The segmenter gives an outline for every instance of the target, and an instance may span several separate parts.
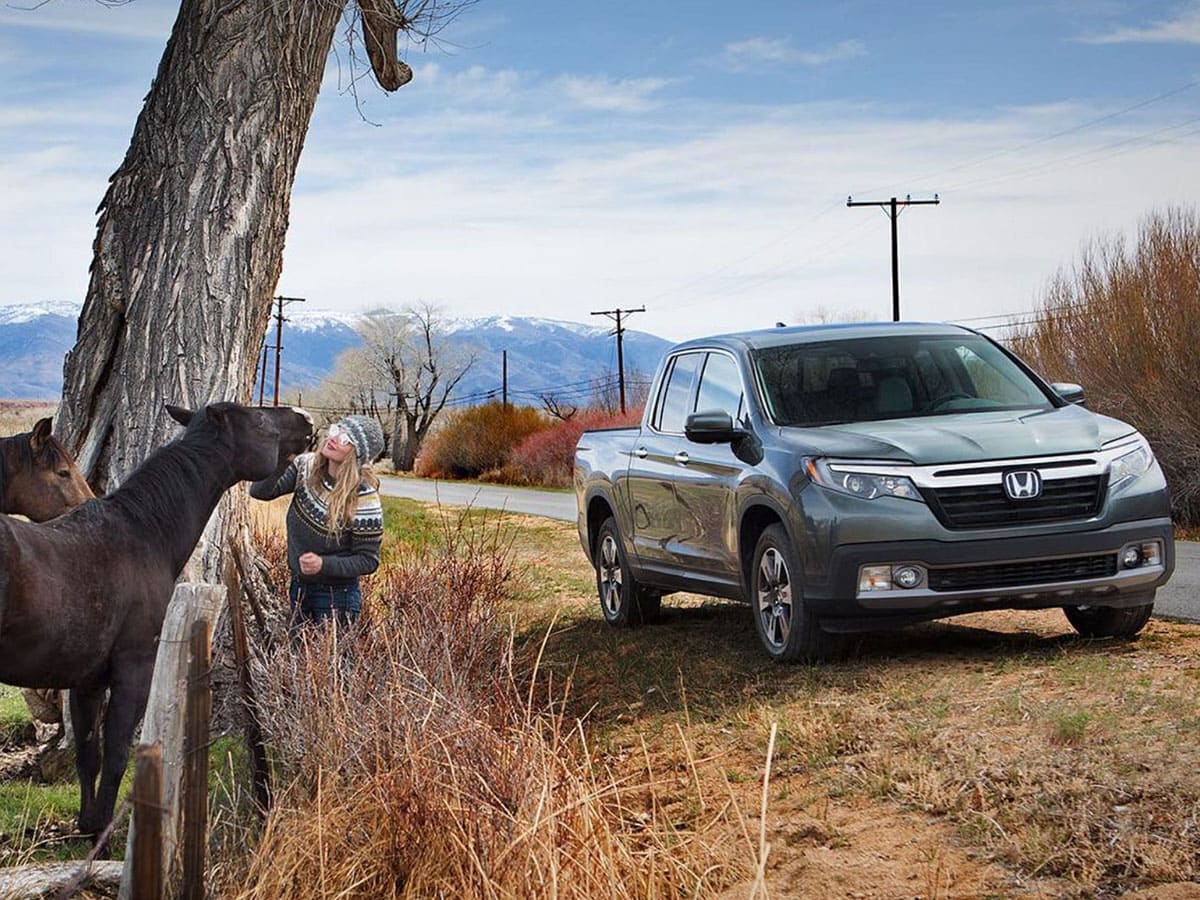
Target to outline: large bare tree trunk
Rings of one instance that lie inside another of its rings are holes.
[[[64,364],[64,398],[55,425],[98,493],[113,490],[152,450],[170,438],[176,427],[162,411],[165,402],[194,406],[228,398],[248,403],[258,355],[281,265],[292,183],[344,0],[306,0],[289,4],[272,0],[184,0],[122,166],[115,173],[100,208],[90,282],[80,319],[77,342]],[[186,576],[193,581],[222,582],[226,570],[220,553],[226,528],[241,529],[245,503],[236,491],[222,503]]]

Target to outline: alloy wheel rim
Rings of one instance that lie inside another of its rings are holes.
[[[600,600],[605,613],[610,618],[615,618],[620,611],[622,587],[622,575],[617,545],[613,536],[606,534],[602,542],[600,556]]]
[[[786,563],[778,549],[770,546],[763,555],[759,564],[757,597],[760,622],[765,639],[772,648],[781,649],[786,645],[790,631],[792,612],[792,595],[790,577]]]

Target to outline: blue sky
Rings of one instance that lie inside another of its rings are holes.
[[[415,81],[390,96],[360,81],[359,106],[345,90],[346,53],[332,54],[296,183],[280,293],[308,297],[309,306],[341,310],[430,301],[452,316],[533,315],[601,324],[591,310],[647,306],[629,325],[679,340],[708,332],[844,316],[890,318],[889,221],[876,209],[847,209],[844,200],[940,195],[942,205],[905,210],[899,228],[902,307],[905,318],[962,321],[988,328],[1033,309],[1046,280],[1098,235],[1129,233],[1150,210],[1200,201],[1200,0],[1176,3],[1097,0],[985,3],[569,2],[480,0],[443,34],[440,46],[404,48]],[[91,0],[54,0],[34,10],[32,0],[0,1],[0,304],[83,298],[98,201],[122,157],[178,6],[163,0],[105,6]]]

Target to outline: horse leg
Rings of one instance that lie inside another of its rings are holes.
[[[104,744],[103,762],[98,790],[85,833],[97,839],[112,819],[117,795],[130,753],[134,732],[145,711],[153,672],[154,659],[151,655],[148,661],[113,661],[114,677],[104,718],[103,740]]]
[[[96,779],[101,767],[99,728],[99,719],[106,688],[103,684],[76,687],[69,692],[69,705],[75,741],[76,768],[80,784],[80,808],[78,822],[80,833],[91,834],[89,826],[92,821],[95,798]]]

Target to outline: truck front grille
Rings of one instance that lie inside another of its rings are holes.
[[[928,572],[928,584],[932,591],[953,591],[1022,586],[1036,586],[1114,576],[1117,570],[1117,560],[1114,552],[1099,555],[957,567],[931,568]]]
[[[1040,497],[1030,500],[1013,501],[1007,498],[1001,485],[995,484],[928,489],[922,492],[941,523],[950,529],[970,529],[1087,518],[1099,513],[1106,484],[1106,476],[1090,475],[1081,477],[1044,480]]]

